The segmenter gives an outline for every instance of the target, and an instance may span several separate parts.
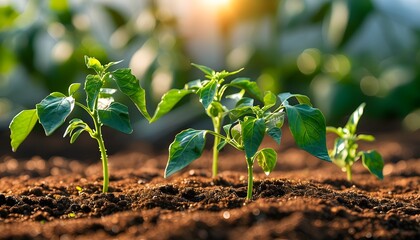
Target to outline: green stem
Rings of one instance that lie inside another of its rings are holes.
[[[220,136],[221,126],[220,122],[221,122],[219,117],[216,117],[212,119],[213,121],[214,131],[216,134],[214,135],[213,154],[212,171],[212,175],[214,179],[217,176],[218,172],[218,158],[219,154],[218,145],[219,145],[221,140]]]
[[[82,104],[78,102],[75,102],[75,104],[83,109],[92,117],[92,113],[91,112],[87,107]]]
[[[247,159],[248,178],[247,192],[247,196],[246,199],[247,201],[251,201],[252,200],[253,182],[253,168],[252,159]]]
[[[224,136],[220,134],[218,134],[213,131],[207,130],[206,132],[213,135],[214,136],[218,136],[219,138],[224,140],[227,141],[227,144],[231,145],[231,146],[240,151],[244,151],[244,150],[243,146],[240,145],[235,141]]]
[[[352,177],[351,166],[350,164],[346,164],[346,168],[347,178],[348,181],[352,181]]]
[[[99,118],[97,114],[97,112],[96,111],[92,118],[94,119],[95,132],[93,136],[97,141],[101,155],[102,166],[103,170],[103,188],[102,192],[104,193],[108,192],[109,180],[108,158],[104,142],[101,129],[102,125],[99,120]]]
[[[109,180],[108,160],[108,159],[105,146],[102,137],[98,140],[98,142],[101,154],[102,165],[103,169],[103,188],[102,192],[104,193],[108,192]]]

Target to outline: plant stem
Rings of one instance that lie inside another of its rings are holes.
[[[252,200],[253,182],[253,164],[252,159],[247,159],[248,178],[247,192],[247,196],[246,199],[247,201],[251,201]]]
[[[109,180],[108,160],[106,150],[102,136],[101,134],[99,139],[97,139],[98,143],[101,154],[102,165],[103,169],[103,188],[102,192],[104,193],[108,192]]]
[[[214,179],[217,176],[218,172],[218,157],[219,153],[218,146],[221,140],[221,138],[217,135],[219,135],[221,130],[221,126],[220,122],[221,122],[219,117],[214,117],[216,118],[212,118],[213,125],[214,127],[214,133],[215,131],[216,135],[214,135],[213,154],[212,171],[212,175]]]
[[[347,178],[348,181],[352,181],[352,177],[351,166],[350,164],[346,164],[346,168]]]
[[[97,112],[95,112],[92,117],[94,124],[95,128],[95,132],[93,136],[92,137],[96,139],[98,143],[99,148],[101,155],[102,166],[103,172],[103,188],[102,192],[104,193],[108,192],[109,180],[108,158],[104,142],[101,129],[102,125],[99,120],[99,118],[97,114]]]

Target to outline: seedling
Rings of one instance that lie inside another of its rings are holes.
[[[352,179],[352,173],[351,168],[354,163],[361,158],[364,167],[369,170],[369,172],[378,178],[383,180],[383,175],[382,171],[384,166],[384,162],[380,154],[376,150],[364,151],[357,151],[358,147],[357,141],[361,140],[370,142],[375,140],[374,135],[356,134],[357,125],[363,113],[365,103],[362,103],[352,114],[344,128],[327,127],[327,132],[332,132],[338,135],[335,141],[333,149],[329,153],[333,162],[345,172],[347,173],[347,178],[350,182]]]
[[[221,149],[218,147],[221,141],[220,134],[224,119],[229,111],[227,107],[222,104],[222,99],[227,89],[231,87],[241,90],[235,94],[227,96],[228,97],[236,99],[241,99],[245,92],[254,97],[262,101],[262,94],[256,83],[246,78],[237,78],[229,82],[230,83],[225,82],[225,78],[236,74],[242,70],[242,69],[232,72],[223,71],[217,72],[210,68],[203,65],[191,64],[200,70],[205,74],[206,80],[197,80],[187,83],[183,89],[172,89],[163,95],[161,100],[157,107],[154,115],[151,120],[152,123],[169,112],[182,98],[190,94],[197,94],[205,110],[207,115],[211,118],[213,126],[214,134],[212,172],[213,177],[217,176],[218,168],[218,156]]]
[[[325,161],[330,161],[326,147],[326,130],[324,117],[318,109],[312,107],[309,98],[303,95],[286,93],[281,94],[277,96],[271,92],[267,92],[263,97],[264,107],[254,106],[254,100],[251,98],[242,98],[229,113],[232,123],[228,124],[223,127],[225,135],[219,133],[214,131],[206,130],[187,129],[176,135],[175,139],[169,147],[169,157],[164,176],[167,177],[182,169],[201,156],[204,149],[207,133],[218,137],[222,140],[217,146],[218,150],[222,148],[227,144],[245,153],[248,172],[247,200],[252,200],[253,180],[253,167],[255,160],[267,175],[272,172],[275,167],[277,160],[277,154],[274,149],[270,148],[259,149],[265,135],[269,136],[280,145],[282,133],[281,128],[284,122],[285,116],[287,116],[289,123],[289,127],[296,142],[299,147],[313,155]],[[295,98],[299,104],[293,105],[289,103],[289,98]],[[278,106],[277,102],[278,98],[282,101]]]
[[[85,56],[85,61],[87,68],[93,69],[96,73],[95,75],[88,75],[85,81],[84,88],[86,95],[86,104],[81,103],[75,99],[75,94],[82,84],[78,83],[74,83],[69,86],[68,91],[68,95],[58,92],[53,92],[36,105],[36,109],[24,110],[15,116],[10,124],[11,134],[11,142],[12,150],[16,151],[21,143],[25,140],[35,125],[37,121],[41,124],[47,136],[51,134],[62,125],[73,110],[76,105],[85,110],[92,120],[93,126],[78,118],[75,118],[70,121],[63,137],[70,136],[70,143],[74,143],[82,132],[88,132],[91,138],[97,141],[101,155],[103,171],[103,192],[107,192],[109,183],[108,159],[102,133],[102,126],[105,125],[127,134],[133,132],[129,118],[128,107],[118,102],[114,101],[113,94],[118,90],[113,88],[105,88],[106,85],[115,82],[119,90],[131,99],[145,118],[151,119],[146,109],[145,98],[145,91],[140,87],[139,82],[131,73],[131,69],[118,69],[109,73],[108,68],[120,62],[113,62],[103,65],[95,58]]]

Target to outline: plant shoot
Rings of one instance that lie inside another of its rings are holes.
[[[76,118],[70,120],[63,137],[70,136],[70,143],[74,143],[82,132],[86,132],[97,141],[101,155],[103,171],[103,192],[108,192],[109,180],[108,159],[102,133],[102,126],[108,126],[121,132],[129,134],[133,131],[129,119],[128,107],[118,102],[114,101],[113,95],[118,90],[114,88],[106,88],[105,86],[111,82],[115,83],[120,91],[129,97],[146,119],[151,119],[146,109],[144,89],[140,87],[139,82],[131,73],[131,69],[118,69],[109,73],[108,68],[120,62],[113,62],[103,65],[95,58],[85,56],[85,61],[87,68],[93,69],[96,73],[95,75],[88,75],[85,80],[84,87],[86,98],[86,103],[79,102],[75,97],[75,93],[81,88],[81,83],[74,83],[69,86],[67,94],[57,92],[53,92],[36,105],[36,109],[24,110],[15,116],[10,124],[12,150],[16,151],[20,145],[27,137],[37,122],[41,124],[47,136],[51,134],[62,125],[77,105],[90,116],[93,124],[89,125],[86,121]]]
[[[370,142],[375,140],[374,135],[356,134],[357,126],[363,112],[366,103],[362,103],[351,115],[347,123],[343,128],[327,127],[327,131],[334,133],[338,136],[335,141],[333,149],[329,151],[330,156],[333,162],[345,172],[346,172],[348,181],[352,181],[352,173],[351,168],[354,163],[361,158],[364,167],[369,170],[369,172],[378,178],[383,180],[383,174],[382,172],[384,165],[382,157],[376,150],[366,151],[357,151],[358,147],[357,141],[361,140]]]

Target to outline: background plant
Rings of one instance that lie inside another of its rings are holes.
[[[242,69],[232,72],[223,71],[219,72],[205,66],[194,64],[192,64],[205,74],[206,80],[196,80],[187,83],[183,89],[172,89],[163,95],[151,120],[152,123],[169,112],[182,98],[190,94],[197,94],[206,112],[207,116],[211,118],[212,122],[214,135],[213,151],[212,174],[214,178],[217,174],[218,170],[218,158],[219,152],[222,147],[220,147],[221,135],[220,137],[221,130],[225,116],[229,113],[228,107],[222,103],[222,101],[227,89],[233,87],[241,90],[227,97],[240,101],[239,106],[246,104],[244,100],[240,100],[246,92],[257,99],[262,101],[262,94],[256,83],[247,78],[237,78],[229,82],[226,82],[225,78],[236,74],[242,70]]]
[[[383,180],[383,175],[382,171],[384,166],[383,160],[380,154],[376,150],[364,151],[357,151],[358,147],[357,141],[361,140],[364,141],[374,141],[375,139],[373,135],[356,134],[357,126],[360,119],[363,113],[364,108],[366,104],[362,103],[351,115],[347,123],[343,128],[327,127],[327,132],[332,132],[338,135],[335,141],[334,146],[330,153],[331,158],[336,165],[340,167],[343,171],[347,173],[347,178],[350,182],[352,179],[352,165],[361,158],[364,167],[369,170],[369,172],[378,178]]]
[[[227,144],[245,153],[248,172],[247,200],[252,200],[253,180],[253,167],[255,160],[267,175],[274,170],[277,160],[277,154],[274,149],[270,148],[259,149],[265,135],[269,136],[280,145],[282,133],[281,128],[287,115],[290,130],[298,146],[313,155],[325,161],[330,161],[326,147],[326,135],[325,120],[322,113],[317,109],[312,107],[309,98],[303,95],[286,93],[281,94],[277,96],[271,92],[267,92],[264,96],[264,106],[254,105],[254,99],[250,98],[242,98],[229,113],[232,123],[228,124],[223,127],[225,135],[222,135],[214,131],[189,129],[183,131],[176,135],[175,139],[169,147],[169,157],[164,176],[167,177],[189,165],[193,161],[200,157],[204,149],[207,134],[220,137],[221,141],[217,147],[219,150]],[[293,98],[297,100],[297,104],[295,106],[288,101]],[[277,104],[278,97],[282,103]]]
[[[131,69],[120,69],[110,72],[107,69],[119,62],[112,62],[103,66],[97,59],[85,56],[85,62],[87,67],[92,69],[97,73],[94,75],[88,75],[85,81],[84,88],[86,95],[86,104],[81,103],[75,99],[75,94],[82,84],[74,83],[69,86],[68,91],[68,95],[58,92],[53,92],[36,105],[36,109],[24,110],[15,116],[10,124],[12,150],[16,151],[32,130],[37,121],[42,125],[47,136],[51,135],[54,131],[62,125],[74,109],[75,105],[81,107],[91,118],[93,126],[78,118],[71,119],[63,137],[70,136],[70,143],[75,142],[81,133],[85,132],[89,133],[90,137],[97,141],[101,155],[103,171],[103,193],[108,191],[109,180],[108,159],[102,133],[102,126],[105,125],[127,134],[133,132],[129,118],[128,107],[121,103],[114,101],[113,94],[118,90],[114,88],[106,88],[107,84],[113,80],[116,84],[119,90],[130,98],[144,116],[148,119],[151,119],[146,109],[145,100],[145,91],[140,87],[139,82],[131,73]]]
[[[149,106],[155,106],[163,93],[172,88],[182,88],[186,79],[194,79],[200,75],[189,66],[189,60],[218,68],[235,69],[245,67],[243,74],[254,79],[263,89],[278,93],[288,91],[302,93],[309,96],[314,104],[323,111],[328,123],[333,124],[341,119],[363,102],[368,102],[369,117],[403,120],[411,130],[419,129],[418,121],[408,121],[419,115],[420,97],[417,91],[420,86],[420,59],[415,57],[420,54],[418,8],[412,7],[411,1],[355,1],[351,0],[335,1],[270,0],[266,1],[242,0],[215,1],[201,0],[193,1],[156,1],[148,0],[135,2],[128,0],[112,1],[106,0],[86,1],[53,0],[43,1],[6,0],[0,2],[0,105],[3,113],[0,118],[0,128],[5,131],[13,116],[22,109],[30,108],[48,93],[55,91],[65,92],[69,84],[84,81],[82,58],[85,54],[95,56],[103,63],[111,59],[127,59],[124,63],[142,83],[148,94]],[[155,142],[166,140],[168,130],[173,127],[161,120],[136,137]],[[188,111],[193,104],[186,102],[183,110],[185,118],[180,118],[174,112],[168,116],[179,129],[183,129],[200,116],[188,116]],[[223,2],[228,4],[221,7],[213,6],[215,2]],[[139,128],[149,124],[141,119]]]

